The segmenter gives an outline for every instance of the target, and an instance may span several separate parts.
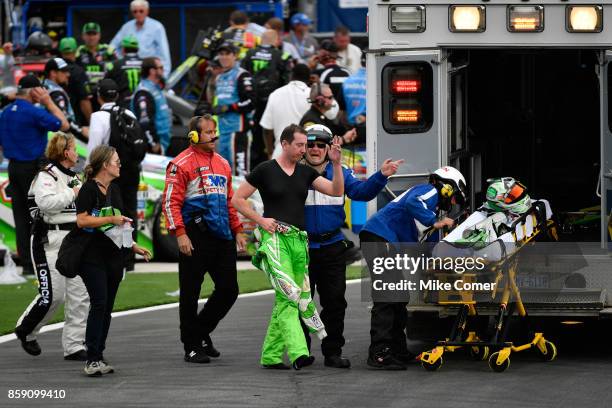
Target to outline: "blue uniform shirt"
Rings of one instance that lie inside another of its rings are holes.
[[[0,144],[3,148],[4,156],[10,159],[20,161],[33,161],[43,156],[47,143],[47,131],[59,131],[62,124],[60,120],[42,108],[37,107],[25,100],[18,99],[6,107],[0,116]]]
[[[403,193],[371,217],[366,223],[363,230],[373,233],[391,243],[408,242],[419,242],[419,239],[424,229],[433,225],[437,219],[436,209],[438,202],[438,193],[434,186],[430,184],[420,184],[411,188]]]
[[[344,197],[334,197],[323,194],[310,187],[305,205],[305,220],[306,224],[305,229],[309,234],[314,234],[318,235],[328,233],[338,229],[342,227],[345,221],[346,215],[344,209]],[[360,201],[368,201],[374,199],[387,183],[387,178],[379,171],[375,173],[365,181],[361,181],[354,177],[351,169],[343,168],[345,193],[350,199]],[[325,245],[329,245],[344,239],[344,235],[340,232],[324,242],[315,242],[309,241],[309,248],[319,248]],[[333,166],[331,162],[327,165],[323,176],[331,181],[333,177]]]

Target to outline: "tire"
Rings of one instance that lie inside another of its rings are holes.
[[[156,261],[161,261],[178,262],[179,255],[178,244],[175,236],[170,235],[165,225],[165,221],[162,214],[161,209],[158,209],[153,226],[154,255]]]

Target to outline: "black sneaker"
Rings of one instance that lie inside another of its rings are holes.
[[[194,363],[210,363],[210,359],[203,350],[193,350],[185,354],[184,358],[185,362]]]
[[[262,367],[266,369],[289,370],[291,368],[287,365],[283,363],[277,363],[275,364],[263,364]]]
[[[203,344],[202,346],[204,350],[205,353],[210,357],[216,358],[220,357],[220,352],[215,348],[209,335],[205,335],[203,340]]]
[[[37,341],[38,340],[27,341],[27,335],[21,331],[18,326],[15,330],[15,334],[20,341],[21,345],[25,352],[31,355],[36,356],[40,355],[42,350],[40,346]]]
[[[351,366],[350,360],[346,358],[341,357],[341,355],[334,355],[330,356],[326,356],[324,360],[324,365],[328,367],[339,368],[350,368]]]
[[[80,350],[74,353],[64,356],[64,360],[77,361],[87,361],[87,352],[83,349]]]
[[[408,364],[416,363],[417,361],[417,355],[410,352],[406,352],[404,353],[395,353],[394,352],[393,357],[400,362],[407,365]]]
[[[301,370],[301,368],[306,367],[312,365],[315,359],[315,357],[313,356],[309,356],[303,355],[299,357],[292,363],[292,367],[296,370]]]
[[[386,348],[381,351],[374,354],[375,355],[370,354],[367,360],[367,364],[370,369],[385,370],[406,370],[406,367],[403,363],[396,359],[388,348]]]

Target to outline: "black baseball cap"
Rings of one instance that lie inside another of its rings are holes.
[[[117,84],[114,80],[110,79],[103,79],[98,82],[98,94],[106,99],[113,99],[118,96],[118,91],[119,89]]]
[[[45,73],[49,73],[49,72],[54,70],[61,71],[68,71],[69,67],[65,60],[61,58],[58,57],[49,59],[45,65]]]
[[[229,41],[225,41],[219,45],[216,50],[217,54],[218,53],[222,50],[226,50],[231,52],[232,53],[236,54],[236,47]]]
[[[21,78],[18,84],[18,89],[28,89],[33,88],[40,87],[42,86],[40,81],[39,80],[36,76],[32,74],[28,74]]]

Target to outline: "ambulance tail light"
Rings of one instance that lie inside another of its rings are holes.
[[[541,6],[508,6],[508,30],[511,32],[540,32],[544,30],[544,8]]]
[[[417,62],[399,62],[389,64],[382,69],[382,104],[383,128],[390,133],[418,133],[425,132],[430,129],[433,123],[433,70],[430,62],[419,61]]]
[[[566,6],[566,28],[568,32],[601,32],[603,28],[603,10],[602,6],[596,5],[590,6]]]
[[[449,7],[449,28],[451,32],[484,32],[486,28],[485,11],[485,6],[453,6],[455,5]]]
[[[389,30],[392,32],[404,32],[419,33],[425,31],[426,25],[426,14],[424,6],[393,6],[389,8]]]

